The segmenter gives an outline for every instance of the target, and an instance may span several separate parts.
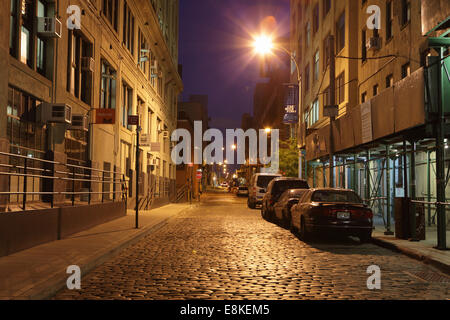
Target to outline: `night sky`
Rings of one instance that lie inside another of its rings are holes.
[[[183,99],[187,100],[190,94],[207,94],[209,98],[209,107],[208,111],[211,118],[210,127],[222,129],[229,128],[237,128],[241,126],[241,117],[244,112],[252,113],[253,105],[253,90],[256,83],[262,80],[259,76],[259,60],[250,46],[252,42],[252,34],[258,34],[261,27],[261,23],[266,17],[274,16],[277,23],[275,34],[279,36],[286,36],[289,32],[289,0],[180,0],[180,62],[183,66],[183,80],[184,86]]]

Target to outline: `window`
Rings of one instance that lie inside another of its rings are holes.
[[[361,103],[362,103],[366,102],[367,98],[367,92],[363,92],[361,96]]]
[[[319,64],[320,54],[319,50],[317,50],[314,56],[314,81],[317,81],[319,78]]]
[[[147,134],[148,134],[151,141],[153,141],[152,138],[153,119],[153,116],[154,112],[150,109],[148,109],[148,113],[147,128]]]
[[[319,29],[319,3],[317,3],[314,8],[313,11],[313,34],[315,34]]]
[[[305,91],[306,93],[309,89],[310,70],[310,68],[309,64],[308,64],[305,69],[305,80],[304,78],[305,85]]]
[[[17,0],[10,0],[10,33],[9,42],[10,54],[15,57],[17,56],[16,50],[17,46],[17,17],[18,13],[17,8]]]
[[[331,10],[331,0],[323,0],[323,17],[325,18],[330,10]]]
[[[386,88],[389,88],[393,86],[393,75],[391,74],[387,76],[386,79]]]
[[[123,83],[122,86],[122,126],[130,130],[133,128],[128,124],[128,116],[133,114],[133,90],[125,83]]]
[[[367,49],[366,44],[367,40],[366,35],[366,30],[363,30],[361,36],[361,52],[362,62],[365,62],[367,59]]]
[[[118,31],[118,0],[103,0],[102,12],[103,14],[107,19],[116,31]]]
[[[403,79],[409,76],[410,76],[411,73],[410,64],[411,63],[407,63],[403,65],[401,70],[402,78]]]
[[[336,82],[336,100],[338,104],[341,104],[345,99],[345,83],[344,85],[345,79],[345,73],[343,72],[337,77]]]
[[[388,40],[392,38],[393,36],[393,19],[394,21],[393,12],[393,1],[389,1],[386,5],[386,40]]]
[[[35,123],[36,115],[36,106],[42,103],[34,97],[22,91],[12,87],[8,87],[7,114],[6,131],[7,137],[10,143],[11,153],[19,153],[23,155],[30,155],[38,158],[42,158],[46,149],[45,129],[40,125]]]
[[[126,2],[125,0],[124,2],[123,17],[123,42],[126,47],[130,52],[133,56],[134,54],[134,17],[131,11]]]
[[[311,109],[309,113],[309,125],[310,127],[314,125],[319,119],[319,101],[317,98],[313,103],[311,107]]]
[[[20,61],[30,67],[33,67],[32,55],[33,47],[33,39],[32,35],[33,33],[34,19],[34,15],[35,9],[33,0],[23,0],[21,11],[22,19],[21,31],[20,38],[20,45],[21,43],[20,52]]]
[[[83,70],[82,65],[82,61],[85,59],[90,59],[93,55],[93,47],[91,43],[82,36],[82,34],[77,31],[68,31],[68,62],[67,85],[67,91],[71,93],[85,103],[91,105],[92,75],[89,70]]]
[[[409,0],[402,0],[402,25],[405,25],[410,22],[411,18],[411,1]]]
[[[147,42],[144,35],[139,28],[138,31],[138,63],[140,68],[143,72],[143,73],[147,75],[148,63],[150,59],[150,53],[148,50],[147,52],[148,48]]]
[[[100,105],[101,108],[110,109],[116,109],[116,71],[106,62],[102,60],[101,66],[102,64],[101,71],[101,92],[100,96],[101,100]]]
[[[377,83],[376,85],[373,86],[373,96],[377,96],[379,91],[379,87]]]
[[[337,52],[341,51],[345,46],[345,12],[343,12],[339,18],[336,26],[336,30],[337,34],[336,39],[336,44]]]

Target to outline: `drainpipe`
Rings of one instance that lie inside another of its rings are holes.
[[[416,142],[412,140],[411,144],[412,148],[410,158],[410,190],[411,200],[416,200],[416,171],[415,173],[416,167],[415,155],[416,151]],[[410,223],[411,233],[411,237],[410,241],[420,241],[417,239],[416,228],[416,206],[414,202],[411,202]]]

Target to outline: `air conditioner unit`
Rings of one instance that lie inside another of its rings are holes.
[[[161,123],[159,123],[157,129],[159,134],[160,133],[164,130],[162,130],[162,126]]]
[[[37,31],[40,36],[52,38],[61,38],[62,30],[62,23],[55,17],[38,17],[37,20]]]
[[[76,130],[83,131],[87,132],[89,129],[89,119],[87,115],[77,114],[73,114],[72,117],[72,123],[70,127],[68,128],[71,130]]]
[[[82,57],[81,61],[81,65],[82,71],[87,71],[93,73],[95,69],[95,60],[91,57]]]
[[[65,104],[61,104],[41,103],[37,109],[37,121],[41,123],[61,123],[72,124],[72,106]]]
[[[170,134],[169,131],[163,131],[163,138],[165,139],[169,139],[170,138]]]
[[[367,40],[366,45],[367,50],[379,50],[381,47],[381,38],[379,37],[371,37],[371,38]]]

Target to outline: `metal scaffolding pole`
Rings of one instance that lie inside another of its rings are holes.
[[[357,160],[357,156],[355,153],[354,157],[353,172],[353,188],[356,193],[357,191]]]
[[[437,203],[437,228],[438,238],[437,249],[446,250],[446,210],[443,204],[446,201],[445,196],[445,159],[444,140],[445,132],[444,134],[445,117],[443,107],[444,95],[443,84],[442,65],[438,69],[439,80],[442,84],[438,86],[439,95],[438,112],[438,121],[436,133],[436,144],[437,148],[436,153],[436,173]],[[439,51],[439,59],[442,59],[444,55],[444,48],[442,47],[438,49]]]
[[[387,218],[385,235],[391,235],[395,234],[391,231],[391,189],[390,168],[390,147],[388,144],[386,147],[386,195],[387,199],[386,204],[386,216]]]
[[[366,183],[366,200],[369,201],[370,199],[370,151],[368,150],[366,154],[367,158],[366,167],[365,165]]]
[[[411,141],[411,148],[412,146],[410,157],[410,196],[411,200],[416,200],[416,160],[415,162],[416,154],[416,141]],[[411,202],[410,223],[411,233],[411,237],[410,241],[418,241],[416,233],[416,206],[414,202]]]
[[[428,203],[432,202],[431,201],[431,169],[430,171],[431,163],[431,151],[427,151],[427,199]],[[428,224],[429,228],[431,225],[431,204],[430,204],[427,205]]]

